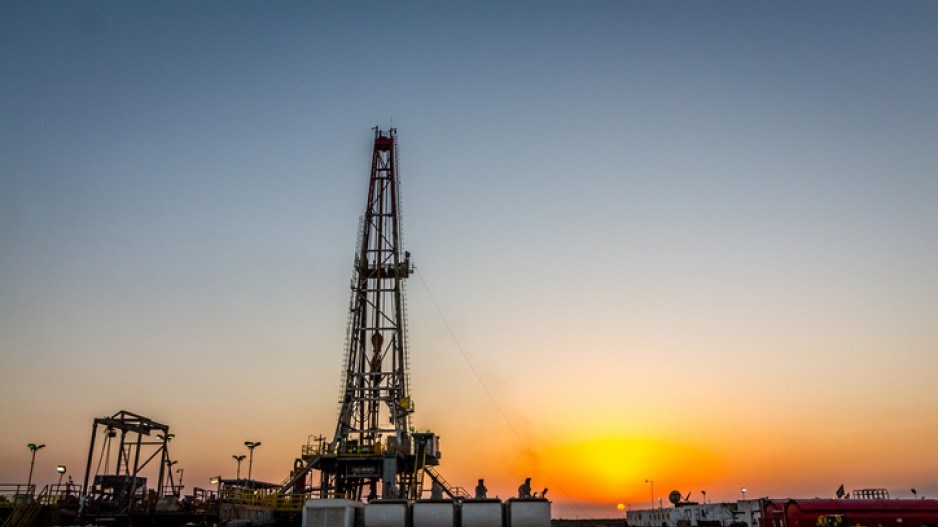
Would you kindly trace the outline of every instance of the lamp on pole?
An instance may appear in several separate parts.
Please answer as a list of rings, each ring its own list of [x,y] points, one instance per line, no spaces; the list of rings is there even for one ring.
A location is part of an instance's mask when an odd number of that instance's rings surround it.
[[[741,490],[742,498],[744,500],[746,499],[746,495],[747,489],[744,485],[740,490]]]
[[[59,473],[59,478],[58,482],[57,487],[60,487],[62,479],[67,470],[65,465],[57,465],[56,468],[56,472]]]
[[[646,478],[645,483],[649,483],[651,488],[651,509],[654,509],[654,484],[653,480],[649,480],[647,479]]]
[[[262,443],[258,441],[257,442],[251,441],[247,441],[243,444],[249,448],[249,466],[248,481],[251,482],[252,478],[253,453],[255,448],[261,446]]]
[[[34,494],[31,483],[36,454],[37,451],[43,448],[45,448],[46,444],[40,444],[30,443],[27,445],[31,453],[31,461],[29,475],[28,477],[27,490],[30,494],[31,499]]]
[[[236,478],[240,483],[240,472],[241,462],[247,457],[244,455],[234,455],[231,457],[237,461],[237,474]]]
[[[177,474],[179,474],[179,480],[178,487],[179,491],[177,495],[177,496],[181,496],[182,491],[183,487],[183,483],[184,469],[180,468],[176,470]]]

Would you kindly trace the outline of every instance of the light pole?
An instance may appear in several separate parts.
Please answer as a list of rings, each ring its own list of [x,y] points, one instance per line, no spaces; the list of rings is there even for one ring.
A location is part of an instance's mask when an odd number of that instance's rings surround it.
[[[59,473],[59,478],[58,482],[57,487],[60,487],[62,479],[67,470],[65,465],[57,465],[56,468],[56,472]]]
[[[249,448],[249,468],[248,481],[251,482],[252,480],[253,453],[255,448],[261,446],[261,442],[247,441],[243,444]]]
[[[645,483],[650,483],[651,489],[651,507],[652,511],[655,507],[654,506],[654,484],[653,480],[649,480],[647,479],[646,478]]]
[[[177,495],[177,496],[181,496],[182,491],[183,487],[183,482],[184,470],[185,469],[181,468],[176,471],[179,475],[179,482],[178,487],[179,491]]]
[[[240,485],[240,470],[241,462],[247,457],[244,455],[234,455],[231,457],[237,461],[237,475],[236,477]]]
[[[705,490],[702,490],[701,493],[703,497],[703,501],[705,505],[707,503],[706,494],[707,494]]]
[[[742,498],[744,500],[746,499],[746,495],[747,489],[744,485],[740,490],[741,490]]]
[[[32,496],[35,494],[32,490],[32,486],[31,482],[35,460],[36,452],[46,446],[45,444],[40,444],[30,443],[27,445],[31,453],[31,461],[29,475],[28,477],[27,490],[30,494],[30,501],[32,501]]]

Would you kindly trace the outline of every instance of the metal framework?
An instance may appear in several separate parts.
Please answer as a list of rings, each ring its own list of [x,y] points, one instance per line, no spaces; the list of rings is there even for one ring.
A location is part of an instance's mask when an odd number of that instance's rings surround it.
[[[90,506],[98,509],[129,513],[148,508],[146,478],[140,475],[151,461],[159,458],[157,496],[163,496],[167,486],[173,494],[177,493],[172,478],[172,462],[169,455],[168,445],[173,436],[168,426],[131,412],[123,410],[112,416],[94,419],[84,481],[82,488]],[[92,466],[99,426],[103,435],[101,453],[93,473]],[[112,470],[111,455],[116,449],[116,457]],[[155,440],[149,438],[152,432],[156,434]],[[167,479],[169,485],[163,485]]]
[[[336,430],[330,442],[321,437],[305,446],[296,467],[278,493],[303,493],[324,498],[371,499],[379,497],[416,499],[421,497],[425,475],[438,482],[451,497],[457,493],[431,468],[439,463],[438,437],[431,432],[414,432],[409,423],[414,410],[409,381],[404,282],[412,271],[410,256],[402,247],[396,129],[382,130],[376,127],[368,192],[364,214],[361,219],[352,281],[345,355]],[[318,470],[319,478],[311,476]]]
[[[347,345],[340,410],[333,446],[353,445],[364,451],[373,451],[386,435],[393,437],[399,444],[403,442],[409,426],[409,417],[414,407],[408,391],[406,321],[404,314],[404,281],[411,272],[409,253],[401,250],[401,231],[399,185],[397,166],[396,130],[392,128],[387,134],[376,128],[368,196],[361,226],[352,282],[351,314],[347,335]]]

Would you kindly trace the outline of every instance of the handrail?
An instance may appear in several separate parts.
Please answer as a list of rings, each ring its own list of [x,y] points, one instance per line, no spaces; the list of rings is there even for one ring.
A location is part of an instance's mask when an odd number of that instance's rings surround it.
[[[36,484],[12,483],[0,483],[0,506],[12,506],[18,503],[24,502],[28,502],[29,498],[35,495]]]
[[[430,465],[424,465],[424,471],[431,476],[431,478],[442,486],[444,491],[454,499],[466,499],[470,497],[467,491],[462,486],[451,486],[447,480],[436,470]]]
[[[309,496],[305,493],[285,494],[278,494],[275,489],[254,489],[246,487],[224,488],[220,494],[220,502],[226,504],[261,507],[285,511],[296,511],[301,510],[303,505]]]
[[[27,494],[17,494],[12,513],[7,517],[3,523],[3,527],[29,527],[41,512],[48,499],[50,492],[49,486],[45,486],[37,498],[33,493]],[[34,486],[28,485],[29,490],[34,490]]]
[[[54,484],[46,486],[38,498],[41,503],[45,505],[52,505],[63,501],[70,497],[78,498],[81,494],[81,489],[79,485],[71,484]]]

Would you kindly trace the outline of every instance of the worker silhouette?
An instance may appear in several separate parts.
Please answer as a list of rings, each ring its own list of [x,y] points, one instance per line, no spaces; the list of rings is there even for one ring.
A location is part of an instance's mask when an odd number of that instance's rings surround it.
[[[487,489],[484,484],[484,479],[479,478],[477,485],[475,489],[475,499],[481,500],[482,499],[486,499],[487,495]]]
[[[523,484],[519,486],[518,491],[518,497],[521,499],[531,499],[531,479],[532,478],[528,477]]]
[[[438,481],[434,480],[431,489],[431,499],[438,500],[443,499],[443,487]]]

